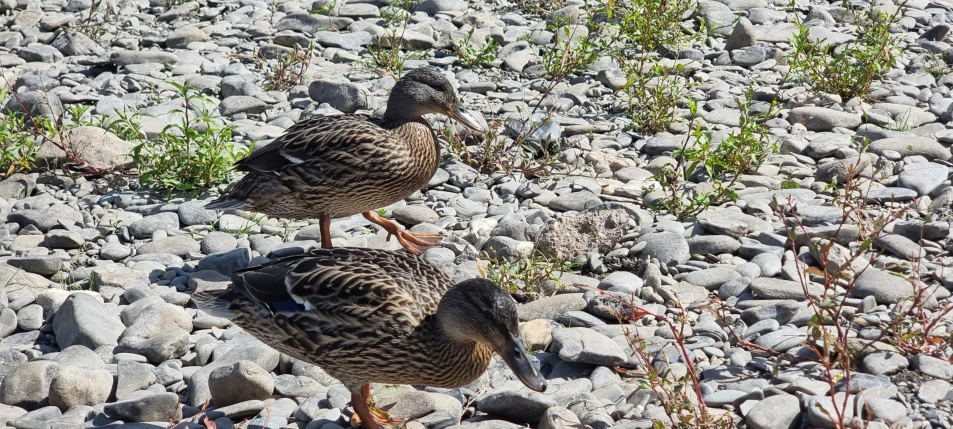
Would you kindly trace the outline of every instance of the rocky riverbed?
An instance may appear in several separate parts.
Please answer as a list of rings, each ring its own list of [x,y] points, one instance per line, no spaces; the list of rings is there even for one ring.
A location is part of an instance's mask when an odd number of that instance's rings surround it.
[[[749,86],[762,104],[776,95],[780,109],[765,125],[777,150],[732,183],[739,199],[682,220],[649,208],[660,196],[655,176],[689,132],[680,122],[657,134],[636,133],[620,104],[618,66],[603,58],[551,88],[537,52],[558,38],[550,23],[583,24],[582,2],[556,2],[543,11],[504,1],[423,0],[409,17],[401,45],[422,55],[405,59],[403,67],[437,66],[452,78],[465,105],[487,120],[515,130],[536,106],[550,114],[532,139],[559,143],[547,174],[482,173],[461,160],[459,147],[444,146],[444,161],[427,188],[383,212],[414,231],[443,232],[446,242],[422,255],[457,280],[479,276],[487,260],[520,260],[540,248],[575,267],[518,293],[523,334],[550,383],[546,393],[530,392],[498,361],[474,384],[452,390],[375,385],[376,404],[411,427],[442,428],[648,428],[694,417],[750,429],[834,427],[949,428],[953,422],[950,240],[953,73],[928,73],[923,53],[951,54],[947,39],[953,4],[945,0],[908,0],[893,31],[903,41],[897,65],[886,72],[865,101],[812,96],[807,86],[780,82],[796,21],[785,0],[701,0],[684,24],[721,23],[702,44],[684,54],[700,105],[698,124],[716,134],[738,128],[741,114],[736,98]],[[233,270],[318,246],[319,225],[308,220],[271,219],[240,211],[214,212],[202,207],[226,186],[196,195],[149,190],[130,175],[86,176],[54,166],[71,159],[47,141],[36,155],[36,164],[55,167],[10,176],[0,183],[0,422],[18,429],[120,427],[341,429],[350,425],[349,392],[321,369],[283,356],[223,320],[196,311],[189,294],[226,285]],[[93,117],[138,112],[144,138],[153,140],[182,117],[182,102],[169,83],[189,83],[209,98],[214,117],[234,126],[232,142],[239,147],[267,144],[304,115],[380,111],[396,79],[366,63],[394,11],[388,1],[215,0],[181,1],[0,0],[0,86],[18,94],[5,100],[3,111],[60,116],[71,106],[88,105]],[[127,170],[135,143],[89,124],[69,130],[69,141],[88,169]],[[797,1],[799,18],[825,39],[842,42],[855,36],[838,2]],[[274,64],[276,53],[315,43],[298,85],[276,91],[255,55]],[[359,216],[332,222],[333,245],[399,249],[376,227]],[[499,43],[487,67],[464,68],[450,47],[464,36],[478,44]],[[838,189],[849,169],[859,177],[862,197]],[[848,265],[858,275],[824,278]],[[842,368],[844,353],[852,354],[849,375]],[[880,0],[874,7],[896,11],[890,0]]]

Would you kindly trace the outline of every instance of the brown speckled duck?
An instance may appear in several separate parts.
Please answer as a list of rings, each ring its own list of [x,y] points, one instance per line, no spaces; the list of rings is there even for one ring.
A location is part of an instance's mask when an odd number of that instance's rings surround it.
[[[315,218],[320,220],[322,248],[331,248],[330,219],[360,214],[382,227],[408,251],[419,255],[419,247],[438,245],[441,239],[440,234],[415,234],[378,215],[376,210],[402,200],[426,185],[437,169],[439,160],[439,145],[436,135],[423,115],[430,113],[442,113],[476,131],[481,131],[481,125],[461,107],[455,92],[447,78],[435,68],[419,68],[406,73],[394,86],[382,119],[356,114],[308,117],[288,128],[285,134],[238,162],[235,169],[248,172],[227,194],[205,206],[209,209],[244,209],[278,217],[302,219]]]
[[[501,287],[486,279],[472,279],[453,285],[445,274],[419,257],[403,252],[355,248],[313,249],[315,250],[236,272],[229,289],[196,293],[191,297],[200,309],[215,316],[227,318],[273,348],[295,358],[318,366],[343,383],[352,393],[351,404],[365,429],[388,427],[386,419],[370,411],[370,383],[403,384],[449,388],[463,386],[477,379],[488,367],[492,353],[496,352],[526,386],[537,391],[546,390],[546,382],[528,358],[518,329],[517,304]]]

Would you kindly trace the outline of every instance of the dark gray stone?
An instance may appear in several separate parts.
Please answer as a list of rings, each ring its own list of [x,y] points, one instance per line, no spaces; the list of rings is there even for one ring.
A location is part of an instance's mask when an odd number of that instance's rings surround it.
[[[124,421],[139,422],[149,422],[177,420],[180,416],[178,408],[179,396],[174,393],[158,393],[134,399],[106,404],[104,412],[107,416]]]

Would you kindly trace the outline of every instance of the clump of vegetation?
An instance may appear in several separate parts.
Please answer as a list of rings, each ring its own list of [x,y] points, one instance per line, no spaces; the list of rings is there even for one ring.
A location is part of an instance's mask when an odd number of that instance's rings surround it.
[[[101,118],[98,121],[88,114],[92,106],[79,104],[73,104],[65,107],[65,112],[66,122],[63,127],[72,128],[86,126],[99,126],[105,128],[104,126],[105,119]]]
[[[750,89],[745,100],[736,100],[741,112],[739,127],[718,144],[714,144],[711,134],[704,132],[698,127],[685,139],[682,148],[672,153],[677,163],[661,168],[655,175],[665,196],[654,203],[657,209],[665,210],[679,218],[693,217],[708,208],[737,200],[737,195],[733,188],[736,181],[752,167],[760,165],[769,154],[776,152],[777,148],[769,139],[768,131],[762,122],[777,113],[776,104],[772,104],[766,113],[756,114],[750,110]],[[686,192],[685,178],[702,173],[711,181],[709,190]],[[697,105],[693,101],[689,106],[693,119],[697,113]]]
[[[873,81],[881,76],[896,64],[899,51],[898,45],[902,40],[901,36],[890,34],[891,27],[899,18],[902,7],[898,7],[893,15],[885,15],[882,11],[870,9],[859,9],[845,2],[846,16],[853,17],[853,23],[857,29],[855,38],[840,46],[834,47],[826,40],[811,37],[810,27],[797,20],[798,32],[792,39],[792,49],[788,56],[788,61],[794,77],[802,79],[811,85],[814,90],[838,95],[846,100],[855,97],[864,97],[870,93]]]
[[[676,297],[664,313],[655,313],[642,306],[640,300],[592,288],[607,297],[618,302],[618,309],[615,316],[624,333],[632,357],[638,364],[638,369],[630,370],[620,367],[615,368],[625,378],[629,378],[641,385],[640,389],[648,398],[648,403],[661,408],[667,418],[655,420],[655,428],[698,429],[727,429],[735,426],[730,412],[715,411],[706,406],[698,369],[687,345],[691,330],[690,313]],[[673,339],[668,347],[672,347],[677,357],[673,359],[669,353],[658,353],[659,343],[646,340],[634,326],[650,326],[667,327]],[[681,370],[675,370],[675,366],[681,366]]]
[[[930,53],[922,56],[922,62],[923,70],[927,73],[938,79],[944,75],[951,73],[953,70],[944,60],[940,55]]]
[[[118,109],[114,109],[115,119],[109,122],[108,118],[103,118],[108,122],[102,123],[101,127],[111,132],[120,138],[127,141],[137,141],[143,139],[145,136],[142,130],[141,122],[137,119],[143,114],[136,112],[131,114]]]
[[[528,177],[547,175],[556,163],[555,156],[562,147],[562,141],[539,141],[537,133],[550,122],[555,112],[556,104],[544,111],[543,103],[537,103],[521,122],[525,125],[506,136],[499,133],[502,123],[492,124],[490,131],[475,143],[458,138],[451,130],[443,130],[450,143],[450,151],[456,158],[482,172],[486,173],[501,171],[509,175],[518,170]],[[543,68],[550,77],[543,85],[540,98],[545,99],[551,95],[556,86],[598,59],[601,43],[604,26],[593,11],[588,12],[590,31],[586,27],[574,25],[563,19],[557,19],[547,27],[558,35],[552,46],[542,49],[539,57]],[[586,35],[575,34],[576,31],[588,31]],[[486,60],[492,61],[488,54]]]
[[[513,5],[513,9],[525,15],[534,15],[541,16],[548,15],[554,11],[564,7],[566,5],[564,0],[518,0],[511,3]]]
[[[76,149],[72,143],[66,138],[64,132],[80,127],[96,127],[111,133],[123,140],[133,142],[142,140],[145,136],[139,118],[143,115],[139,112],[129,113],[115,108],[113,116],[101,115],[89,115],[92,106],[76,104],[66,107],[65,117],[58,129],[54,127],[47,126],[47,132],[43,133],[44,136],[49,136],[48,140],[57,135],[58,145],[69,148]]]
[[[0,114],[0,174],[4,178],[16,172],[28,170],[32,167],[37,150],[35,136],[27,127],[27,116],[16,112],[12,112],[5,115]],[[0,104],[6,99],[9,91],[5,89],[0,89]]]
[[[529,177],[549,175],[556,162],[556,154],[560,148],[559,142],[530,142],[529,137],[540,127],[539,123],[527,126],[517,135],[512,137],[501,134],[502,122],[494,122],[483,136],[478,139],[472,135],[467,139],[463,139],[450,128],[443,129],[442,133],[448,144],[448,152],[456,159],[485,174],[500,172],[510,175],[518,171]]]
[[[191,86],[172,83],[184,99],[184,109],[171,111],[174,113],[182,113],[184,117],[181,123],[168,125],[162,130],[159,143],[142,141],[134,147],[132,157],[140,176],[139,180],[141,184],[167,190],[190,191],[206,189],[212,186],[228,182],[233,163],[254,149],[238,147],[232,144],[232,126],[223,124],[215,120],[205,113],[196,118],[191,116],[187,107],[192,100],[204,98]],[[204,132],[197,129],[199,125],[204,126]]]
[[[141,117],[141,113],[136,113],[130,114],[118,109],[114,110],[115,114],[115,118],[111,118],[105,115],[94,116],[89,114],[92,106],[79,104],[75,104],[67,107],[65,113],[65,120],[62,126],[62,131],[53,129],[53,133],[58,133],[79,127],[89,126],[101,128],[112,133],[123,140],[132,141],[140,140],[143,136],[141,125],[137,118]]]
[[[676,107],[689,89],[687,61],[675,59],[681,49],[701,40],[701,34],[682,25],[682,17],[696,6],[696,0],[635,0],[623,2],[610,1],[599,7],[586,7],[586,26],[579,26],[556,18],[547,28],[558,35],[552,47],[543,49],[540,57],[542,66],[550,77],[553,85],[583,70],[604,55],[620,66],[624,83],[620,89],[626,100],[626,107],[632,119],[634,129],[647,133],[663,131],[674,120]],[[584,31],[588,34],[575,34]]]
[[[665,56],[677,58],[680,50],[700,40],[700,34],[682,25],[682,17],[696,6],[696,0],[635,0],[624,2],[611,2],[605,9],[606,19],[611,22],[613,37],[609,39],[609,44],[605,49],[619,65],[627,81],[621,88],[627,99],[626,107],[632,119],[633,128],[645,133],[656,133],[665,130],[674,119],[677,105],[690,88],[690,82],[685,77],[689,71],[684,62],[665,58]]]
[[[314,54],[314,42],[312,41],[306,49],[296,44],[294,45],[290,52],[279,52],[274,61],[267,61],[259,55],[255,56],[255,60],[264,77],[263,89],[270,90],[284,91],[304,83],[305,76]]]
[[[426,55],[426,51],[416,51],[404,52],[401,48],[401,43],[409,25],[411,15],[419,3],[413,0],[397,0],[387,7],[384,14],[385,26],[384,33],[378,35],[377,43],[368,46],[369,59],[367,61],[368,66],[378,69],[390,71],[398,78],[402,75],[405,61],[422,58]]]
[[[567,286],[561,281],[562,273],[572,271],[576,267],[565,261],[547,257],[537,251],[531,256],[510,260],[503,258],[487,258],[488,264],[484,267],[478,264],[482,276],[500,285],[512,293],[539,293],[544,291],[543,285],[550,282],[554,282],[557,290]]]
[[[110,29],[107,23],[114,14],[113,10],[105,3],[105,0],[95,0],[84,19],[81,19],[68,24],[67,31],[73,31],[84,34],[94,41],[100,44],[107,40],[104,37],[110,34]]]
[[[654,398],[667,416],[667,422],[656,421],[655,428],[698,429],[729,429],[735,426],[730,413],[717,413],[708,408],[705,404],[698,375],[686,348],[685,329],[690,323],[682,316],[674,320],[663,315],[654,315],[634,305],[635,309],[633,316],[622,322],[629,323],[643,317],[653,317],[661,321],[671,329],[675,337],[674,344],[681,361],[687,368],[685,376],[677,376],[670,366],[671,362],[663,364],[653,363],[651,348],[645,338],[640,337],[636,331],[626,329],[626,339],[644,372],[639,377],[642,387],[654,392]]]
[[[116,173],[115,171],[91,165],[84,159],[79,148],[71,141],[69,131],[78,127],[88,126],[99,127],[116,134],[120,137],[128,140],[137,139],[141,133],[139,127],[129,128],[119,122],[107,123],[107,118],[103,117],[96,118],[88,114],[91,107],[84,105],[70,105],[59,118],[45,115],[34,115],[27,111],[13,112],[0,117],[0,139],[5,149],[3,157],[11,164],[3,166],[10,172],[32,169],[41,144],[49,144],[55,146],[64,153],[70,167],[89,175],[101,176]],[[7,90],[0,90],[0,102],[8,96]]]
[[[138,113],[131,114],[116,110],[114,117],[89,115],[90,105],[70,105],[60,117],[54,118],[43,115],[32,115],[28,112],[15,112],[0,116],[0,175],[32,169],[40,143],[50,144],[62,151],[71,167],[90,175],[102,176],[128,172],[90,165],[83,157],[83,151],[71,141],[69,131],[79,127],[99,127],[124,140],[137,142],[131,155],[132,160],[139,172],[141,184],[167,190],[197,190],[227,182],[233,164],[253,149],[237,147],[232,143],[231,127],[214,120],[205,111],[196,119],[187,108],[170,112],[183,114],[183,122],[166,126],[160,135],[160,143],[145,142]],[[169,83],[177,89],[187,106],[205,99],[192,86]],[[8,97],[8,90],[0,90],[0,103]]]
[[[606,28],[605,23],[596,18],[599,16],[598,9],[587,9],[587,26],[577,26],[564,19],[556,19],[546,26],[548,30],[556,34],[554,42],[551,47],[543,47],[540,57],[542,67],[553,80],[552,85],[557,84],[572,74],[580,72],[597,60],[600,54],[600,48],[610,41],[603,40],[603,32]]]
[[[848,164],[841,187],[832,186],[824,191],[834,196],[833,205],[843,210],[843,217],[834,223],[839,230],[849,228],[857,230],[857,238],[850,243],[842,243],[836,238],[812,236],[795,209],[797,203],[790,197],[778,204],[777,213],[788,227],[790,250],[800,254],[799,243],[809,243],[810,258],[797,258],[795,263],[805,302],[812,317],[807,324],[807,338],[803,345],[811,351],[828,384],[831,397],[845,386],[853,385],[854,372],[865,356],[875,351],[889,351],[909,356],[921,354],[942,357],[953,342],[949,329],[953,308],[948,301],[938,305],[931,289],[921,276],[922,268],[918,259],[906,262],[883,256],[877,248],[876,241],[888,226],[908,217],[910,209],[900,205],[885,204],[881,207],[870,207],[869,193],[871,189],[860,176],[857,165]],[[879,302],[890,307],[889,312],[879,312],[880,318],[857,317],[857,309],[842,297],[852,296],[860,277],[882,269],[882,275],[898,277],[909,284],[909,296],[894,304]],[[824,411],[838,429],[852,427],[853,404],[846,395],[832,401],[831,407]],[[758,346],[740,340],[741,345],[755,350]],[[855,335],[859,330],[865,330],[868,335]],[[918,253],[924,249],[921,242]]]
[[[328,16],[334,11],[337,6],[337,0],[329,0],[331,1],[326,1],[311,10],[309,14],[316,15],[323,15]],[[317,2],[313,3],[317,5]]]
[[[649,64],[649,72],[642,74],[628,74],[627,82],[623,89],[628,96],[626,107],[632,120],[632,127],[644,133],[652,134],[664,131],[676,118],[675,113],[679,102],[686,93],[689,82],[681,75],[685,70],[685,64],[676,64],[671,68],[658,63]]]
[[[471,41],[474,31],[472,28],[462,41],[453,40],[452,44],[454,52],[464,66],[470,68],[486,67],[496,59],[496,53],[499,47],[498,43],[490,37],[482,47],[478,49],[474,47]]]

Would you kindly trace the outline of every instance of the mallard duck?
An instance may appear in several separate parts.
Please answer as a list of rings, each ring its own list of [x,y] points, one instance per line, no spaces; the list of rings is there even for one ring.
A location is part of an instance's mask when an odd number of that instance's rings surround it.
[[[388,427],[386,419],[370,412],[370,383],[403,384],[450,388],[465,385],[481,377],[495,351],[522,382],[534,391],[545,391],[546,383],[527,355],[518,328],[517,303],[502,287],[486,279],[469,279],[454,285],[444,273],[418,256],[403,252],[355,248],[313,249],[312,251],[235,272],[229,289],[198,292],[191,297],[201,310],[213,315],[227,318],[271,347],[292,357],[318,366],[343,383],[352,393],[352,406],[365,429]]]
[[[322,248],[331,248],[330,223],[331,219],[360,214],[388,232],[387,241],[394,235],[403,247],[414,254],[420,254],[418,247],[438,246],[442,237],[438,234],[417,234],[404,230],[400,225],[377,214],[376,210],[402,200],[426,185],[439,166],[439,142],[424,114],[441,113],[476,131],[482,131],[481,125],[462,107],[448,79],[436,69],[427,67],[413,70],[405,74],[394,86],[382,119],[360,114],[308,117],[288,128],[285,134],[235,164],[236,170],[248,172],[227,194],[206,205],[208,209],[245,209],[277,217],[320,220]]]

